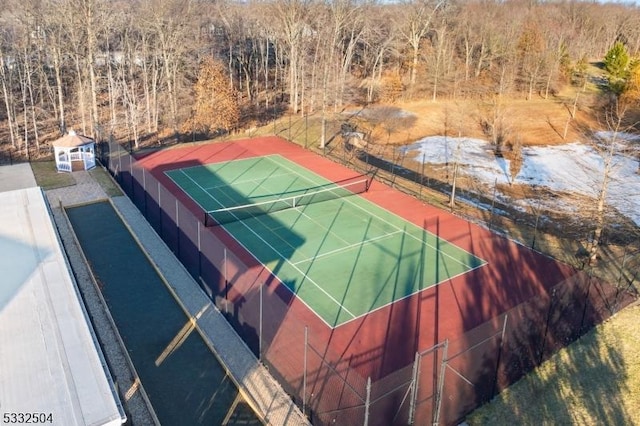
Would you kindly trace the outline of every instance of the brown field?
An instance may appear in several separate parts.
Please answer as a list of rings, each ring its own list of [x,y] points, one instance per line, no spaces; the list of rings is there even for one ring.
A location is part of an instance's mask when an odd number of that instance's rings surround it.
[[[428,100],[397,103],[391,106],[372,108],[381,111],[377,120],[370,120],[364,125],[371,129],[374,143],[404,144],[426,136],[438,135],[461,136],[487,139],[487,134],[483,131],[481,123],[498,115],[502,117],[502,124],[510,142],[518,141],[522,146],[559,144],[576,141],[585,136],[582,129],[596,127],[598,122],[592,117],[589,94],[579,95],[576,119],[571,121],[571,114],[574,98],[563,97],[535,98],[531,100],[517,99],[502,100],[499,106],[493,101],[466,100],[462,101],[440,100],[436,102]],[[414,117],[398,116],[401,111],[411,113]]]

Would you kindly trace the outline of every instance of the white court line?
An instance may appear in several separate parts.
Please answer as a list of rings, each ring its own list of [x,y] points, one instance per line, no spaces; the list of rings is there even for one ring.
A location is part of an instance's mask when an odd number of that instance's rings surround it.
[[[421,243],[421,244],[431,248],[445,257],[449,258],[463,266],[470,269],[476,268],[459,260],[435,246],[416,236],[394,224],[389,222],[349,200],[345,200],[345,202],[349,203],[370,216],[386,223],[399,231],[407,234],[407,236]],[[486,263],[484,260],[442,238],[428,230],[404,219],[390,211],[383,209],[388,213],[392,214],[411,226],[423,233],[427,233],[451,246],[455,247],[456,250],[460,250]]]
[[[391,233],[386,234],[373,238],[365,240],[336,249],[326,252],[320,254],[309,258],[298,261],[294,263],[295,265],[309,262],[328,256],[338,253],[342,252],[346,252],[354,248],[359,246],[363,246],[385,238],[395,236],[403,231],[396,231]],[[307,216],[303,212],[302,215]],[[334,232],[328,231],[329,232],[333,234]]]
[[[367,210],[350,200],[349,197],[344,197],[344,202],[356,207],[359,210],[364,211],[367,216],[373,217],[384,223],[387,223],[391,226],[402,232],[404,232],[410,237],[420,242],[424,245],[433,249],[445,256],[462,265],[467,268],[474,269],[472,266],[467,264],[444,252],[438,248],[411,234],[405,230],[387,221],[375,214]],[[403,222],[408,223],[408,224],[424,233],[425,232],[451,245],[457,249],[467,253],[476,258],[484,262],[484,260],[461,248],[448,242],[448,241],[434,234],[428,230],[422,227],[420,227],[409,221],[382,207],[370,202],[372,204],[390,214],[396,217]],[[285,165],[282,165],[283,168],[287,169],[295,174],[295,170],[289,168]]]
[[[280,177],[293,176],[298,176],[293,173],[282,173],[284,174],[279,174],[266,176],[261,178],[236,181],[233,182],[233,185],[249,183],[256,182],[263,182],[268,179]],[[226,184],[219,184],[221,185],[216,185],[208,187],[203,187],[205,190],[222,188],[231,187],[232,185]]]
[[[305,278],[322,292],[339,307],[341,308],[353,318],[356,318],[356,316],[327,292],[312,279],[308,276],[294,264],[291,262],[268,242],[246,224],[245,221],[239,221],[243,226],[258,238],[269,247],[282,259],[289,264]],[[185,176],[186,176],[200,188],[206,192],[215,202],[220,203],[214,196],[210,194],[197,182],[184,172]],[[252,252],[239,241],[238,242],[250,253]],[[272,272],[274,276],[278,275]],[[257,260],[262,264],[258,258]]]
[[[280,258],[284,260],[303,276],[304,278],[308,280],[323,293],[332,301],[339,307],[349,314],[353,318],[357,317],[343,305],[327,292],[310,277],[299,268],[286,257],[282,254],[268,242],[264,239],[243,221],[239,221],[241,224],[257,237],[273,250]],[[315,308],[311,310],[315,312]],[[273,275],[277,276],[276,274]]]
[[[393,224],[374,214],[355,203],[350,200],[349,197],[345,197],[345,202],[354,206],[358,209],[365,212],[369,216],[373,217],[385,223],[389,223],[393,227],[402,232],[405,232],[410,237],[433,249],[456,262],[471,270],[477,268],[467,264],[444,252],[438,248],[409,233],[403,229]],[[485,263],[485,260],[455,245],[424,228],[419,226],[386,209],[371,202],[373,205],[396,217],[402,221],[423,232],[425,232],[443,241],[459,250],[463,251]],[[282,167],[294,173],[296,171],[282,164]]]
[[[433,285],[438,285],[442,282],[470,272],[485,265],[486,261],[436,235],[424,228],[410,222],[394,213],[387,210],[380,206],[374,205],[379,209],[398,218],[404,223],[408,223],[415,229],[419,230],[420,232],[429,234],[460,251],[465,252],[482,262],[481,264],[473,267],[444,252],[440,249],[409,233],[405,230],[393,224],[389,224],[397,231],[372,239],[371,241],[400,233],[404,233],[426,246],[431,248],[468,269]],[[319,315],[320,319],[331,328],[334,328],[352,321],[360,317],[365,314],[356,316],[332,296],[323,289],[312,279],[303,272],[296,265],[313,260],[312,258],[292,263],[276,249],[242,221],[243,226],[256,236],[274,251],[280,258],[284,260],[325,294],[328,298],[352,317],[352,319],[335,324],[330,324],[323,318]],[[291,172],[281,176],[293,175],[310,183],[316,185],[318,181],[313,181],[284,164],[274,161],[278,166]],[[370,212],[352,201],[347,196],[344,201],[353,206],[358,210],[363,211],[370,217],[372,217],[384,223],[389,223],[379,216]],[[420,291],[418,291],[405,296],[400,299],[395,299],[384,305],[366,313],[373,312],[405,298],[410,297]],[[217,203],[221,205],[219,201],[204,188],[185,173],[185,175],[206,193],[210,197]],[[312,310],[316,310],[307,304],[302,298],[298,299]],[[333,252],[327,252],[315,257],[316,258],[326,256]],[[334,251],[346,251],[351,247],[345,247]],[[237,242],[246,249],[250,253],[252,252],[239,241]],[[353,245],[354,246],[364,244],[369,242],[369,240]],[[290,292],[295,295],[292,289],[285,285]],[[267,227],[264,228],[268,230],[273,234],[277,234]],[[281,158],[279,155],[268,156],[268,157]],[[304,216],[312,220],[312,218],[302,212]],[[323,180],[329,181],[320,176]],[[273,275],[278,276],[272,271]],[[280,213],[276,212],[272,214]]]
[[[178,171],[189,177],[185,170],[205,169],[211,172],[215,173],[226,166],[226,164],[251,160],[259,159],[258,161],[266,158],[271,161],[271,164],[275,164],[281,170],[280,164],[271,157],[281,157],[277,154],[270,155],[257,157],[250,157],[232,160],[221,163],[209,163],[212,164],[223,164],[219,169],[209,168],[209,164],[201,164],[177,169],[169,170],[164,173],[170,176],[169,173],[176,171]],[[266,176],[262,178],[237,181],[234,181],[233,184],[239,183],[241,184],[245,183],[263,181],[268,178],[275,177],[281,177],[294,175],[295,177],[300,175],[290,170],[290,173],[285,173],[280,175]],[[201,189],[206,190],[232,186],[228,184],[226,185],[222,184],[209,187],[203,187],[199,185]]]
[[[181,169],[180,171],[190,180],[195,184],[202,190],[219,205],[222,207],[224,205],[219,200],[212,195],[203,187],[196,181],[190,176]],[[199,202],[189,195],[195,202],[203,208],[200,204]],[[206,214],[207,210],[208,209],[204,209]],[[185,191],[183,190],[183,192],[187,192]]]

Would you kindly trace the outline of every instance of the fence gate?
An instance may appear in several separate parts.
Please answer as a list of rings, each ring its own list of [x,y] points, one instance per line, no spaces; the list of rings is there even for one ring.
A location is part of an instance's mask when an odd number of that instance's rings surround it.
[[[446,367],[448,339],[422,352],[417,354],[416,361],[414,365],[414,376],[413,385],[411,391],[410,402],[407,423],[411,425],[417,425],[438,424],[441,409],[444,380],[444,375]]]

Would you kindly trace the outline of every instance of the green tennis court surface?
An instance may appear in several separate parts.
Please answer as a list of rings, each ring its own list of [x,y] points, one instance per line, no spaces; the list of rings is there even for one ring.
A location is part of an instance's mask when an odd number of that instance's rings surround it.
[[[277,154],[173,170],[165,173],[206,211],[211,212],[207,220],[217,220],[228,232],[276,275],[285,285],[330,326],[335,327],[444,281],[483,265],[483,260],[353,193],[364,189],[357,177],[343,185],[333,183]]]

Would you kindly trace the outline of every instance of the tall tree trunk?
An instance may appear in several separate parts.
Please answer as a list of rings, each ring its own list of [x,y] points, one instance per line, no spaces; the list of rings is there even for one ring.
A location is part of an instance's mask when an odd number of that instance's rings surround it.
[[[76,74],[77,95],[77,103],[81,121],[82,133],[87,135],[86,103],[85,80],[81,60],[82,55],[79,49],[79,45],[74,45],[75,49],[73,57]]]
[[[100,122],[97,99],[98,91],[97,78],[95,70],[95,52],[97,47],[96,28],[95,10],[96,6],[95,0],[84,0],[83,5],[85,9],[84,22],[86,34],[86,48],[87,46],[86,61],[89,77],[91,100],[91,134],[95,137],[100,127]]]
[[[61,74],[61,65],[60,60],[61,54],[59,45],[54,45],[52,59],[53,57],[54,72],[56,84],[56,88],[58,107],[58,119],[60,131],[63,135],[66,131],[65,112],[63,84]]]
[[[618,122],[616,127],[610,140],[608,141],[609,145],[604,158],[604,167],[602,181],[598,193],[596,205],[596,226],[594,230],[592,244],[590,249],[589,260],[590,264],[595,263],[599,253],[605,221],[605,206],[612,169],[613,162],[613,158],[615,151],[615,146],[620,122]]]
[[[611,112],[607,112],[607,118],[608,126],[612,134],[607,140],[608,145],[603,153],[603,162],[604,166],[603,170],[602,181],[598,193],[596,205],[596,226],[594,230],[592,242],[589,252],[589,263],[592,264],[596,262],[599,253],[605,221],[605,213],[606,199],[612,171],[615,148],[623,119],[626,111],[619,104],[617,100],[611,108]]]
[[[114,132],[117,122],[117,114],[116,83],[113,73],[112,54],[109,43],[107,40],[106,47],[106,52],[104,52],[107,71],[107,85],[109,100],[109,114],[110,118],[109,129],[109,135]],[[123,57],[121,61],[125,61]],[[132,67],[132,64],[128,65]],[[126,40],[124,44],[126,45]]]
[[[36,107],[34,99],[33,87],[33,83],[32,78],[33,71],[28,60],[25,65],[25,69],[27,77],[27,84],[32,124],[33,128],[34,140],[36,148],[36,152],[39,153],[40,147],[39,133],[37,124],[38,122],[36,114]]]
[[[5,65],[4,52],[0,49],[0,79],[2,86],[4,100],[11,143],[12,147],[16,150],[17,142],[15,120],[13,112],[13,95],[8,88],[11,87],[10,81],[8,73],[11,73]]]

